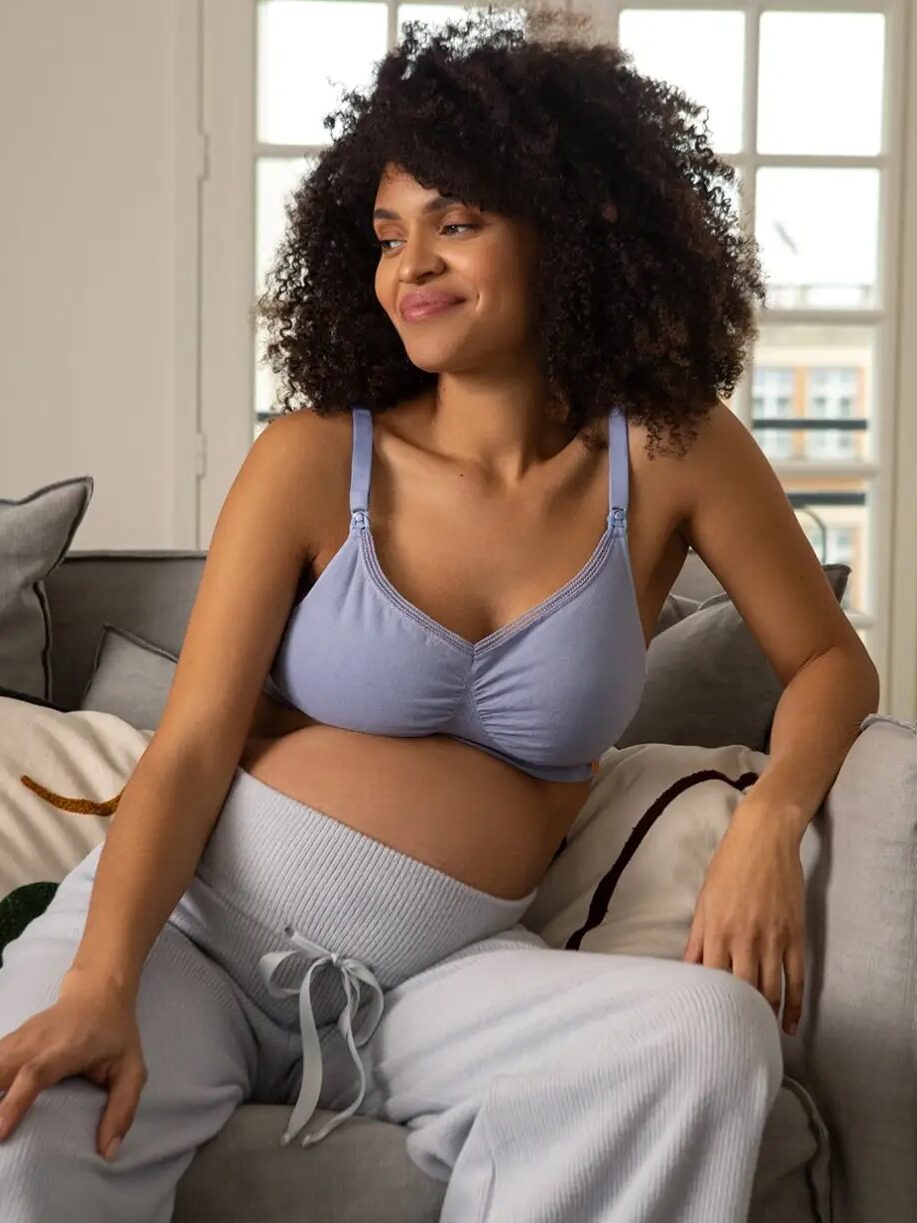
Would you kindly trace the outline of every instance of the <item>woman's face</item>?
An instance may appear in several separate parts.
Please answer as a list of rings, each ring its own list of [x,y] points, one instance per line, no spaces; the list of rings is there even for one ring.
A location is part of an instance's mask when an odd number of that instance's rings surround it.
[[[374,205],[373,229],[380,248],[375,278],[375,294],[400,336],[411,363],[429,372],[483,372],[515,359],[532,341],[534,326],[534,282],[539,238],[533,224],[485,212],[453,199],[444,199],[390,163],[381,176]],[[425,318],[410,320],[402,315],[402,306],[408,295],[421,290],[458,295],[460,302]]]

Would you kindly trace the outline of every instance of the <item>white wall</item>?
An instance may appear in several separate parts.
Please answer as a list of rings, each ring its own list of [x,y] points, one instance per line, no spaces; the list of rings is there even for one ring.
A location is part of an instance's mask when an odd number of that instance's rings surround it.
[[[73,544],[77,549],[195,547],[193,440],[195,401],[193,367],[196,232],[186,211],[196,209],[195,114],[195,0],[24,0],[0,4],[0,498],[18,498],[49,482],[89,472],[95,479],[94,499]]]

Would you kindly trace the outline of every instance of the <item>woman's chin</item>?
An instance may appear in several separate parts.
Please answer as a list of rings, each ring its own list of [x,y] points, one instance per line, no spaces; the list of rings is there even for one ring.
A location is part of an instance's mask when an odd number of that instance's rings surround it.
[[[436,351],[418,346],[406,349],[408,358],[415,367],[432,374],[442,374],[459,372],[466,367],[466,362],[458,360],[456,351],[452,348],[445,350],[441,348]]]

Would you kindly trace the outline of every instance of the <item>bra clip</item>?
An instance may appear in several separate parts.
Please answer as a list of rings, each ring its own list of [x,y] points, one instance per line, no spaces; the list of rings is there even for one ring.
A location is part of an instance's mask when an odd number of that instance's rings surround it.
[[[364,529],[367,524],[367,512],[363,509],[352,510],[351,525],[356,526],[360,529]]]
[[[618,529],[623,529],[626,523],[626,508],[618,506],[613,506],[610,515],[612,526]]]

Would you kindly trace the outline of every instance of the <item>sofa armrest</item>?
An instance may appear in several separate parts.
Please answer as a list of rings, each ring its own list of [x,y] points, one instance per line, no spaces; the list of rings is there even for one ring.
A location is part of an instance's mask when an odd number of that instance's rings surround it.
[[[807,995],[797,1038],[783,1039],[790,1074],[794,1070],[810,1086],[829,1130],[831,1139],[833,1223],[867,1223],[917,1219],[917,1013],[914,1008],[917,955],[917,725],[873,713],[866,718],[813,825],[821,847],[807,886]]]

